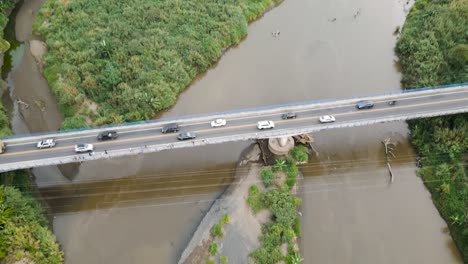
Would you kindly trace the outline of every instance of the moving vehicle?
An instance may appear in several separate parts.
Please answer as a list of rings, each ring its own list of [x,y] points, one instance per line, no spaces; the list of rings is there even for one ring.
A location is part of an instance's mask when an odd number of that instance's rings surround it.
[[[373,107],[374,105],[375,104],[371,101],[360,101],[356,104],[356,108],[360,110],[363,109],[369,109]]]
[[[321,116],[319,119],[320,123],[328,123],[335,122],[335,120],[336,120],[334,116],[328,115],[324,115],[326,116]]]
[[[92,144],[88,144],[83,143],[75,145],[75,152],[77,153],[92,152],[94,150],[94,146]]]
[[[224,119],[217,119],[211,122],[211,127],[221,127],[226,125],[226,120]]]
[[[37,147],[38,149],[49,148],[55,147],[56,143],[57,142],[53,139],[49,138],[50,139],[45,139],[40,141],[37,143]]]
[[[267,129],[271,129],[275,127],[274,122],[272,121],[259,121],[257,124],[257,128],[260,130]]]
[[[161,130],[162,133],[174,133],[179,131],[179,127],[177,123],[171,123],[173,124],[168,124],[164,126]]]
[[[285,113],[281,115],[281,118],[284,119],[293,119],[297,117],[297,114],[292,112],[287,112],[289,113]]]
[[[2,141],[0,141],[0,154],[4,153],[6,150],[6,144]]]
[[[112,140],[118,138],[118,133],[115,131],[106,131],[99,133],[97,137],[98,140]]]
[[[396,104],[396,100],[392,100],[394,101],[390,101],[389,100],[388,105],[391,105],[392,106]]]
[[[177,136],[178,140],[187,140],[196,138],[196,134],[192,132],[183,132],[185,133],[181,133]]]

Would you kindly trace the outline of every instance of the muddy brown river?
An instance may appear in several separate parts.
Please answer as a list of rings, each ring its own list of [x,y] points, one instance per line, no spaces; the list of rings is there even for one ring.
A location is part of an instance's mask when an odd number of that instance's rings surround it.
[[[374,1],[365,0],[347,1],[287,0],[250,26],[248,37],[236,47],[229,50],[214,67],[197,79],[180,97],[177,104],[162,116],[166,117],[315,99],[346,97],[381,93],[400,89],[400,76],[393,51],[397,37],[392,34],[397,25],[402,25],[409,6],[405,1],[392,0]],[[303,198],[301,248],[305,263],[462,263],[449,235],[445,232],[446,226],[433,205],[429,194],[415,172],[415,154],[408,142],[406,124],[401,122],[368,127],[328,131],[314,134],[318,156],[312,156],[310,162],[301,168],[305,176],[301,183],[300,193]],[[50,206],[55,233],[65,252],[67,263],[175,263],[179,255],[205,212],[216,198],[232,180],[235,164],[242,151],[249,143],[241,142],[82,164],[79,173],[71,179],[63,178],[56,167],[39,168],[34,170],[41,193]],[[18,54],[7,79],[12,100],[20,99],[38,108],[37,117],[19,115],[17,102],[11,104],[14,132],[54,130],[61,120],[52,97],[30,54],[29,44],[25,42],[14,52]],[[25,0],[16,17],[16,36],[21,42],[33,38],[30,27],[35,12],[44,0]],[[388,137],[397,144],[392,162],[395,172],[394,182],[390,182],[380,141]],[[279,37],[273,37],[271,31],[280,31]]]

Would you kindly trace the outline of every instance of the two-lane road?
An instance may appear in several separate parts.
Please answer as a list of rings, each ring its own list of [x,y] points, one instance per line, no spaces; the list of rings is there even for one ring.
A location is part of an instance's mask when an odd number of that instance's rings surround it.
[[[348,102],[344,104],[331,106],[326,104],[322,106],[313,105],[308,109],[296,109],[297,118],[285,120],[280,119],[282,112],[270,112],[264,114],[256,112],[227,119],[227,125],[223,127],[211,128],[209,121],[186,121],[180,124],[180,132],[193,132],[197,134],[197,138],[192,141],[200,145],[217,143],[217,138],[223,138],[223,142],[232,137],[232,141],[237,140],[243,135],[247,138],[263,138],[281,135],[295,134],[301,131],[309,131],[309,132],[346,126],[364,125],[368,122],[374,120],[386,120],[391,121],[404,120],[423,116],[440,115],[445,113],[468,112],[468,88],[456,91],[438,94],[409,95],[398,99],[394,106],[387,103],[393,99],[383,99],[374,101],[375,105],[372,109],[360,110],[356,109],[355,102]],[[97,134],[106,129],[95,129],[76,134],[62,134],[55,137],[57,142],[56,147],[48,149],[36,149],[38,138],[26,138],[22,140],[5,140],[8,150],[0,156],[0,171],[11,170],[14,163],[14,168],[24,168],[43,165],[40,160],[47,160],[47,165],[71,162],[78,157],[89,159],[97,157],[90,157],[87,153],[81,154],[74,153],[74,145],[78,143],[90,143],[94,145],[97,156],[102,157],[105,150],[111,158],[113,153],[134,149],[152,149],[148,146],[154,146],[169,145],[171,149],[188,145],[177,140],[178,133],[161,134],[162,123],[153,126],[139,127],[121,127],[110,129],[119,131],[119,136],[116,140],[97,141]],[[275,121],[275,129],[258,130],[256,126],[257,121],[270,120]],[[323,115],[334,115],[337,122],[325,124],[319,123],[318,118]]]

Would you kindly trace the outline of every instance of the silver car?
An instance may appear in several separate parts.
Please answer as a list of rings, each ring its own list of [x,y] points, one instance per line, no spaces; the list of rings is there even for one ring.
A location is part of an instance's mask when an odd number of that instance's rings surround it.
[[[49,148],[55,147],[56,143],[57,142],[53,139],[46,139],[42,140],[37,143],[37,147],[38,149]]]
[[[321,116],[319,119],[320,123],[328,123],[335,122],[335,120],[336,120],[334,116],[330,115],[324,115],[326,116]]]
[[[275,125],[273,121],[260,121],[257,123],[257,127],[259,130],[266,129],[271,129],[275,127]]]
[[[226,125],[226,120],[224,119],[217,119],[211,122],[211,127],[221,127]]]
[[[75,152],[78,153],[90,152],[94,151],[94,146],[91,144],[87,144],[81,143],[83,144],[79,144],[75,145]]]

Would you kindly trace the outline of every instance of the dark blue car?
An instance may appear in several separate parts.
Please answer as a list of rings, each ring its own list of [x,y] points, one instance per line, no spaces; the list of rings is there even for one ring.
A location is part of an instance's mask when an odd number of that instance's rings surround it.
[[[370,101],[360,101],[356,104],[356,108],[360,110],[363,109],[369,109],[373,107],[374,105],[374,103]]]

